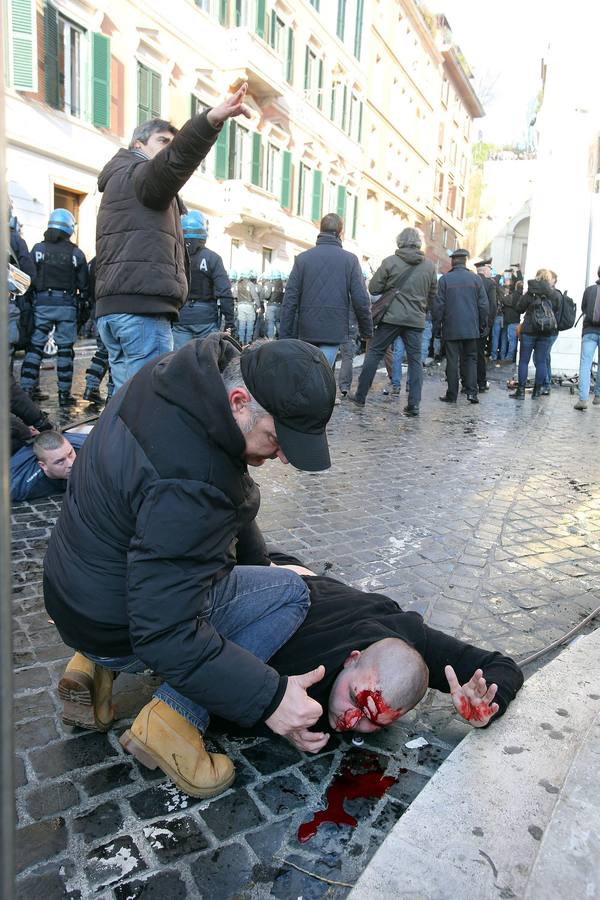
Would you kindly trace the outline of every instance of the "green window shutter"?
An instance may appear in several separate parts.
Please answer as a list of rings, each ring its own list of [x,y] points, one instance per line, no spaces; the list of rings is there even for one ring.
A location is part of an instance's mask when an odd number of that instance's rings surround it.
[[[137,74],[137,125],[141,124],[151,118],[150,109],[150,70],[138,63]]]
[[[257,0],[256,5],[256,25],[255,30],[258,36],[264,39],[266,32],[266,0]]]
[[[360,59],[361,54],[362,42],[363,17],[364,5],[364,0],[357,0],[356,9],[355,35],[354,38],[354,54],[357,59]]]
[[[336,33],[338,38],[343,41],[344,40],[345,26],[346,4],[346,0],[338,0],[337,20],[336,29]]]
[[[261,135],[256,132],[252,134],[252,154],[251,177],[251,183],[258,186],[262,186],[262,146]]]
[[[330,119],[335,122],[336,110],[336,104],[337,84],[334,82],[332,86],[331,99]]]
[[[95,126],[107,128],[110,126],[110,67],[111,63],[110,48],[110,38],[98,33],[92,33],[92,122]]]
[[[46,3],[44,13],[44,63],[45,85],[45,100],[51,106],[58,109],[60,104],[59,81],[59,58],[58,11],[50,3]]]
[[[219,10],[218,14],[220,25],[227,27],[229,20],[229,15],[228,0],[219,0]]]
[[[359,143],[361,142],[362,138],[363,113],[363,103],[361,100],[359,103],[359,110],[358,131],[357,138]]]
[[[314,222],[320,220],[322,207],[322,172],[314,169],[313,176],[313,186],[312,201],[311,218]]]
[[[150,99],[150,108],[151,118],[159,118],[161,114],[161,76],[157,73],[151,70]]]
[[[340,185],[339,184],[337,194],[337,206],[336,210],[337,214],[343,218],[345,218],[346,210],[346,190],[344,186]]]
[[[347,123],[347,111],[348,89],[346,84],[344,84],[343,89],[342,114],[342,119],[341,124],[342,130],[346,131]]]
[[[220,180],[225,180],[228,178],[229,156],[229,143],[230,133],[229,122],[225,122],[222,127],[215,144],[215,177]]]
[[[294,36],[293,29],[289,26],[288,31],[286,78],[287,82],[291,84],[293,80],[294,46]]]
[[[292,172],[291,151],[283,151],[282,168],[281,195],[281,206],[289,210],[291,203],[291,178]]]
[[[358,196],[355,195],[353,199],[353,206],[352,229],[352,238],[356,239],[357,234],[358,214]]]
[[[318,85],[317,106],[319,109],[323,109],[323,91],[322,93],[323,85],[323,60],[319,58],[318,77]]]
[[[240,27],[242,23],[242,0],[236,0],[235,7],[235,26]]]
[[[37,91],[37,45],[36,12],[35,0],[10,0],[10,16],[11,32],[10,37],[12,52],[12,64],[11,83],[16,90],[31,91]]]
[[[304,89],[308,90],[310,86],[309,78],[310,70],[310,52],[309,47],[306,47],[305,52],[305,57],[304,80]]]
[[[276,27],[277,17],[274,11],[270,17],[269,38],[269,43],[271,47],[275,48],[276,38]]]

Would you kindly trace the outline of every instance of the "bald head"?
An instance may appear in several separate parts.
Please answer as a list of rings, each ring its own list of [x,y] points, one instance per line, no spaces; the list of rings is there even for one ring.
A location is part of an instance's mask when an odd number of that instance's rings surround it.
[[[396,719],[414,707],[423,698],[428,686],[429,672],[423,658],[415,649],[399,638],[387,638],[372,644],[363,651],[353,650],[348,657],[330,692],[329,703],[329,722],[337,730],[373,731],[390,724]]]

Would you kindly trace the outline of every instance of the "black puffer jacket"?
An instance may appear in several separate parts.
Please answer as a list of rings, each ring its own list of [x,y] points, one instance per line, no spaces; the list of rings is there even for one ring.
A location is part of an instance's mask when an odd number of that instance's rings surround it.
[[[234,309],[234,302],[229,279],[220,255],[206,247],[204,241],[193,239],[185,241],[190,263],[190,287],[187,302],[181,309],[179,318],[182,325],[205,325],[218,324],[218,302],[221,314],[225,316],[225,328],[233,328],[235,324]]]
[[[281,313],[280,338],[299,338],[310,343],[339,344],[349,339],[349,310],[351,304],[358,320],[361,337],[366,338],[372,335],[373,329],[369,295],[366,289],[358,258],[353,254],[343,249],[341,239],[329,233],[319,233],[315,247],[297,256],[285,290]]]
[[[523,294],[517,306],[518,311],[525,314],[521,326],[521,333],[534,336],[541,336],[535,326],[532,314],[532,307],[540,298],[547,299],[550,303],[556,319],[558,318],[562,301],[562,296],[559,291],[551,287],[549,283],[545,281],[536,279],[532,279],[527,282],[528,286],[527,292]],[[557,327],[543,335],[544,338],[558,334],[558,327]]]
[[[96,245],[96,316],[115,314],[167,315],[176,320],[188,293],[185,252],[180,217],[186,210],[177,194],[210,150],[220,131],[211,126],[204,112],[189,120],[175,137],[171,144],[150,160],[137,151],[122,149],[106,164],[98,179],[99,190],[103,193],[97,220]]]
[[[285,687],[275,671],[244,649],[220,636],[207,620],[197,618],[207,611],[211,585],[239,562],[269,565],[263,538],[255,522],[260,502],[259,490],[242,459],[246,441],[231,414],[220,371],[238,351],[231,339],[215,333],[201,342],[191,341],[177,352],[163,356],[142,368],[109,404],[77,458],[59,518],[51,537],[44,565],[46,605],[64,641],[71,647],[100,656],[120,656],[133,653],[185,696],[214,712],[240,723],[254,724],[281,695]]]

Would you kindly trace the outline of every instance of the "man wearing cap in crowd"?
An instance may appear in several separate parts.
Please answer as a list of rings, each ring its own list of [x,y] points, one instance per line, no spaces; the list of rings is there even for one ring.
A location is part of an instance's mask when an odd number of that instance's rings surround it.
[[[113,722],[112,694],[113,672],[154,672],[165,681],[121,738],[122,745],[145,765],[160,768],[186,793],[207,798],[227,788],[234,779],[234,766],[226,756],[205,751],[202,738],[211,712],[246,726],[260,721],[304,750],[315,752],[325,745],[327,735],[308,731],[323,713],[319,704],[309,698],[305,689],[324,675],[323,669],[282,679],[266,662],[303,621],[310,601],[305,583],[294,573],[271,565],[256,519],[260,502],[259,490],[247,469],[273,458],[313,472],[330,466],[325,428],[335,402],[335,378],[321,351],[297,339],[260,343],[243,350],[227,335],[215,333],[143,367],[110,402],[75,463],[65,501],[50,541],[44,565],[45,604],[64,641],[76,651],[59,683],[64,723],[106,732]]]
[[[491,268],[492,258],[475,262],[475,268],[484,286],[488,302],[488,314],[486,332],[479,337],[477,351],[477,380],[479,392],[484,392],[488,390],[486,356],[488,337],[495,321],[497,309],[497,284],[491,276],[492,272]]]
[[[439,400],[448,403],[456,403],[458,394],[459,363],[464,376],[468,401],[478,404],[477,387],[477,349],[479,338],[486,332],[488,320],[488,301],[481,278],[466,268],[468,253],[465,249],[456,249],[451,256],[452,269],[440,278],[436,298],[433,305],[432,314],[435,332],[440,329],[445,342],[447,391]]]

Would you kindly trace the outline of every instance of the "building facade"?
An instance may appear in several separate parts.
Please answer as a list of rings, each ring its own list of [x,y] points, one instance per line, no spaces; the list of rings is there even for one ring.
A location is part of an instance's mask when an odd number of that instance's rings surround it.
[[[54,206],[71,208],[78,222],[76,238],[88,257],[94,254],[96,212],[100,202],[96,177],[108,159],[128,141],[136,124],[158,116],[180,126],[193,113],[216,103],[232,86],[247,80],[252,119],[227,122],[210,154],[181,192],[186,205],[207,215],[210,225],[209,245],[222,254],[227,268],[289,271],[297,253],[313,245],[322,213],[336,211],[346,219],[344,244],[374,266],[392,249],[396,233],[405,224],[417,225],[436,240],[447,226],[449,249],[462,235],[460,161],[470,137],[462,116],[478,114],[465,65],[446,45],[439,47],[439,27],[411,0],[195,0],[146,0],[7,0],[7,178],[11,199],[29,245],[39,240]],[[444,128],[443,154],[437,148],[441,119],[451,118]],[[461,130],[460,149],[453,148],[453,128]],[[445,186],[434,196],[440,164]]]

